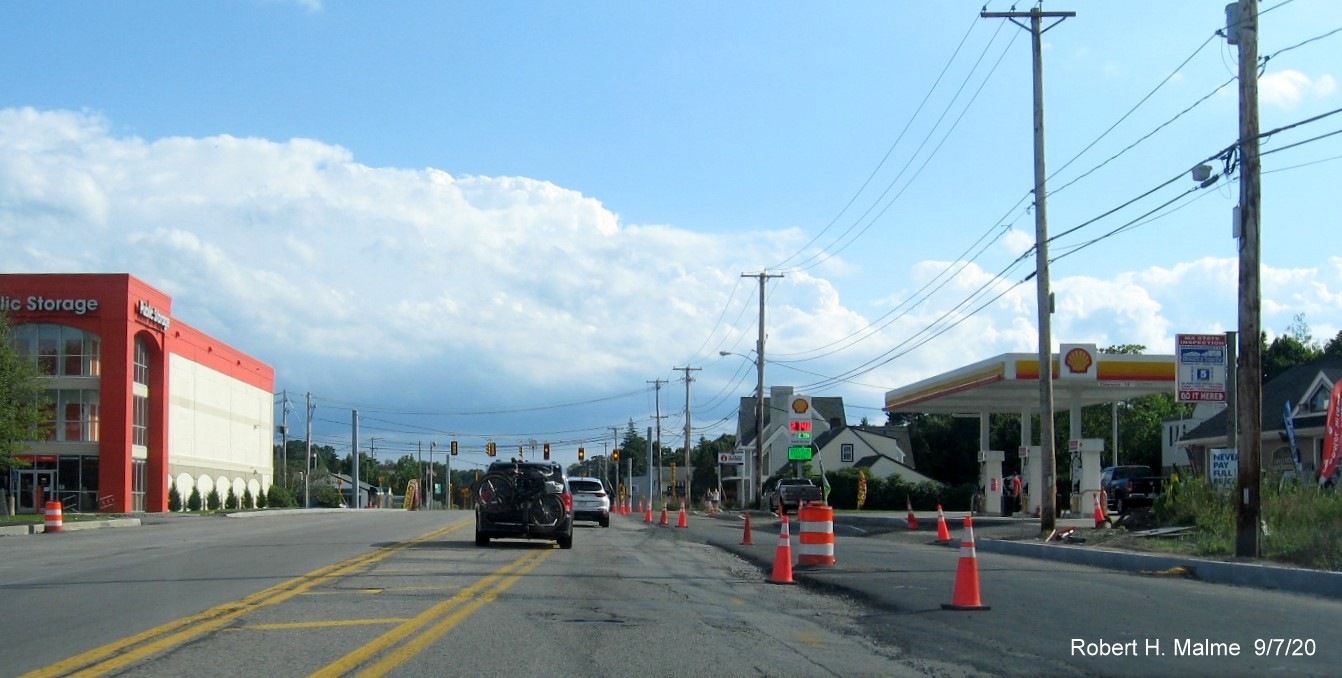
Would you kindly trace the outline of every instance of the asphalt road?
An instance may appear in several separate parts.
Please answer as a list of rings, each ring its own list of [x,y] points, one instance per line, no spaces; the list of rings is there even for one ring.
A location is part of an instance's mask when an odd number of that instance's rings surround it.
[[[797,586],[767,582],[779,550],[778,523],[771,518],[752,523],[754,546],[743,546],[740,516],[691,517],[688,529],[644,524],[639,516],[613,517],[611,528],[578,527],[574,550],[558,550],[543,542],[499,542],[485,549],[474,546],[469,512],[354,511],[337,513],[236,518],[160,517],[141,527],[0,539],[0,675],[240,675],[595,675],[834,676],[969,675],[1334,675],[1341,653],[1331,628],[1342,612],[1339,600],[1124,573],[980,551],[975,563],[985,611],[943,611],[954,593],[961,549],[929,544],[931,533],[886,532],[838,535],[835,567],[795,568]]]
[[[357,511],[332,514],[276,515],[252,518],[180,518],[146,526],[9,538],[0,543],[0,609],[24,613],[0,615],[0,675],[271,676],[401,675],[748,676],[866,676],[973,675],[952,663],[923,662],[872,643],[859,630],[864,609],[846,600],[797,587],[770,587],[755,567],[714,547],[677,538],[618,517],[609,528],[581,525],[572,550],[560,550],[545,542],[499,540],[484,549],[473,545],[472,515],[462,512]]]

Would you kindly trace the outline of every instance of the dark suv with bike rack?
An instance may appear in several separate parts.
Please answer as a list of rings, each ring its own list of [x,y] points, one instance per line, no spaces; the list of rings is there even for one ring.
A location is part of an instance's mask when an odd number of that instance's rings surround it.
[[[563,549],[572,549],[573,527],[573,503],[562,466],[553,462],[531,462],[513,460],[493,462],[475,487],[476,521],[475,544],[486,547],[492,538],[511,538],[555,541]]]

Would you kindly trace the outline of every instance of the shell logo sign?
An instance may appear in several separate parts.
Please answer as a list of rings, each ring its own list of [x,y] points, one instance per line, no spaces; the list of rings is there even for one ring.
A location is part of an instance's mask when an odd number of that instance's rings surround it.
[[[1097,379],[1098,373],[1095,356],[1097,350],[1095,344],[1062,344],[1060,350],[1062,368],[1059,375],[1059,379]]]
[[[793,399],[791,406],[792,412],[796,415],[803,416],[807,414],[810,408],[810,401],[809,397],[798,397]]]

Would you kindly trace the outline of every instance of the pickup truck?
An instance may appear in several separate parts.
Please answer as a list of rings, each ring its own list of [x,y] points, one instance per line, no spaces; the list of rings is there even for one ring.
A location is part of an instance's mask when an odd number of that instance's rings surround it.
[[[789,510],[796,511],[802,504],[812,501],[823,501],[823,488],[815,484],[809,478],[783,478],[778,480],[766,491],[765,496],[769,510],[785,516]]]
[[[1101,471],[1100,486],[1107,494],[1108,508],[1121,515],[1127,513],[1130,507],[1151,506],[1161,491],[1164,479],[1153,472],[1148,466],[1138,465],[1107,467]]]

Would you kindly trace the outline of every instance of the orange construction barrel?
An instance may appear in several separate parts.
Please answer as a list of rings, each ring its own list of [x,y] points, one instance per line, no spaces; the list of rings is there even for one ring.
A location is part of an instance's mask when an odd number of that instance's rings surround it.
[[[62,504],[58,501],[49,501],[45,503],[45,512],[44,531],[49,533],[54,532],[63,532],[63,526]]]
[[[834,545],[833,508],[820,502],[811,502],[799,508],[798,521],[800,525],[798,565],[835,565]]]

